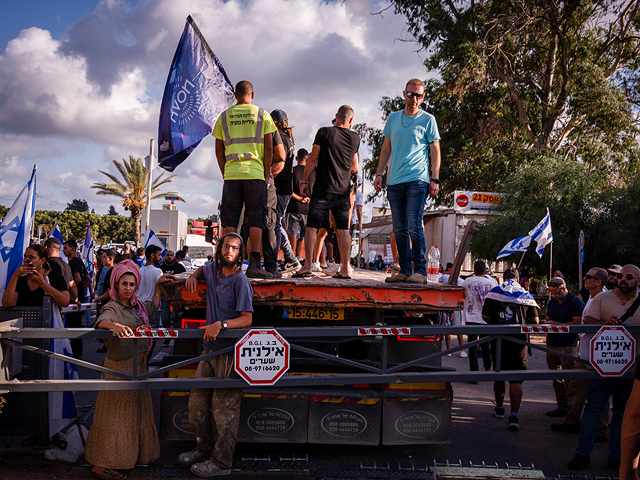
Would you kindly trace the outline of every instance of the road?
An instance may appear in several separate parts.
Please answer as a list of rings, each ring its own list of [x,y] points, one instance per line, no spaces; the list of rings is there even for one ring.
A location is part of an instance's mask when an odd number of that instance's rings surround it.
[[[386,468],[387,462],[393,470],[400,464],[404,468],[422,469],[434,463],[461,463],[465,466],[497,463],[501,469],[509,465],[535,466],[549,479],[572,473],[565,467],[575,453],[577,434],[557,433],[550,429],[551,423],[561,420],[545,416],[545,412],[555,409],[555,401],[551,381],[533,381],[524,383],[524,397],[520,412],[520,431],[514,432],[507,429],[507,419],[496,419],[493,415],[493,383],[453,383],[454,398],[452,408],[453,437],[450,444],[433,445],[383,446],[359,446],[300,444],[237,444],[236,455],[243,472],[233,474],[233,478],[255,478],[257,472],[267,473],[261,468],[286,466],[287,462],[275,466],[273,461],[280,455],[287,458],[305,459],[291,464],[293,472],[270,472],[274,478],[317,478],[318,469],[360,469],[361,463],[365,468],[359,476],[366,479],[367,467]],[[70,478],[86,475],[88,471],[62,462],[52,462],[33,455],[4,454],[0,448],[0,480],[29,478],[35,480]],[[191,443],[162,441],[162,457],[152,465],[153,470],[131,472],[130,477],[143,475],[147,478],[189,478],[188,471],[165,468],[175,465],[177,454],[193,447]],[[589,478],[610,476],[616,478],[618,473],[607,469],[607,443],[596,443],[590,465],[584,472]],[[443,358],[443,365],[464,371],[469,369],[468,360],[455,355]],[[105,354],[94,353],[99,344],[94,340],[85,342],[85,359],[99,363]],[[532,369],[547,368],[543,352],[535,351],[529,361]],[[93,404],[96,393],[76,392],[76,403],[80,406]],[[266,458],[270,456],[273,462],[242,461],[243,457]],[[96,378],[95,374],[81,368],[81,377]],[[14,439],[12,446],[19,445],[19,439]],[[456,345],[455,335],[451,344]]]

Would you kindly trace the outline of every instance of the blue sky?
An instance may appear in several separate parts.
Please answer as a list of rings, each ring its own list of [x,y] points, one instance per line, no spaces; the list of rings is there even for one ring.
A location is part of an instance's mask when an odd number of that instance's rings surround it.
[[[124,212],[116,197],[97,196],[91,185],[106,179],[98,170],[116,172],[109,160],[148,155],[149,138],[156,138],[160,99],[168,70],[188,13],[193,16],[233,82],[249,78],[256,89],[255,103],[270,111],[278,107],[288,113],[297,148],[310,148],[317,128],[328,124],[341,104],[350,104],[355,109],[355,122],[381,126],[378,104],[382,96],[400,94],[407,79],[427,76],[414,44],[396,41],[405,35],[405,20],[387,11],[383,16],[370,14],[388,5],[385,1],[359,0],[328,2],[317,0],[145,0],[59,1],[27,0],[5,3],[0,24],[0,144],[0,203],[9,206],[27,180],[33,164],[38,163],[38,209],[62,210],[73,198],[85,199],[96,212],[104,214],[112,203],[120,213]],[[192,218],[214,213],[221,194],[221,175],[214,158],[213,139],[209,136],[176,172],[177,176],[171,185],[188,201],[179,207]],[[153,201],[152,208],[161,208],[162,200]]]

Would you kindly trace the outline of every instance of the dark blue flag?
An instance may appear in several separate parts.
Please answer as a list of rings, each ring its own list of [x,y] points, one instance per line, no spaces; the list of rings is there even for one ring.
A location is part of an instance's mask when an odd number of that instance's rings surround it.
[[[171,172],[186,159],[199,144],[203,138],[211,133],[219,115],[233,104],[235,98],[233,88],[221,63],[207,43],[191,16],[189,16],[172,62],[162,100],[159,124],[159,166]]]

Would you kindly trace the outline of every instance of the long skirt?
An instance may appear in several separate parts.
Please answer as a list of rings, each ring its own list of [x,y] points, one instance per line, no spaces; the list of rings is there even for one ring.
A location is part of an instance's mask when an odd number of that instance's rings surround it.
[[[145,465],[160,457],[159,439],[154,421],[151,394],[147,389],[138,391],[101,391],[97,398],[93,422],[87,438],[85,450],[85,459],[93,465],[117,469],[133,469],[136,464]],[[133,374],[133,357],[117,361],[106,359],[103,366],[124,373]],[[138,353],[138,373],[147,372],[145,353]],[[121,378],[103,373],[101,378],[107,380],[121,380]]]

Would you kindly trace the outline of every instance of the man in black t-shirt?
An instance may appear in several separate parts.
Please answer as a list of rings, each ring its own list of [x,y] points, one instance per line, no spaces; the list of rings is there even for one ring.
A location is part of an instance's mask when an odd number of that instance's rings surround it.
[[[322,226],[322,221],[327,211],[331,212],[336,222],[336,232],[338,236],[341,258],[350,259],[351,239],[349,234],[351,179],[351,173],[358,172],[358,162],[357,157],[360,141],[359,135],[350,130],[355,112],[349,105],[343,105],[338,110],[334,126],[320,128],[316,135],[311,154],[307,162],[301,184],[301,197],[308,196],[308,184],[312,171],[316,169],[316,180],[309,207],[305,237],[305,251],[306,259],[311,259],[318,229]],[[349,261],[343,261],[340,269],[334,276],[335,278],[350,279]],[[310,277],[312,270],[311,261],[306,261],[304,268],[294,276]]]
[[[71,300],[79,305],[86,302],[85,289],[91,281],[83,262],[76,254],[77,250],[77,242],[71,239],[64,242],[63,251],[69,260],[69,266],[72,272],[75,284],[77,288],[77,298]],[[68,328],[83,328],[82,321],[84,314],[83,312],[71,312],[66,314],[67,324]],[[82,339],[71,339],[70,341],[74,358],[81,359],[83,351]]]
[[[310,195],[303,198],[300,194],[300,183],[302,181],[307,160],[309,156],[309,152],[304,148],[298,150],[296,158],[297,164],[293,169],[292,176],[292,196],[287,208],[285,224],[285,228],[289,238],[290,244],[297,258],[300,256],[300,251],[305,232],[309,207]],[[307,191],[312,195],[315,178],[315,170],[309,178]]]
[[[186,268],[175,260],[175,253],[171,250],[167,250],[164,259],[159,267],[164,274],[174,275],[186,272]]]
[[[62,246],[61,241],[54,237],[50,237],[44,242],[44,247],[48,255],[48,262],[51,267],[51,270],[61,274],[64,278],[69,292],[71,301],[73,301],[77,296],[77,290],[71,269],[68,264],[63,261],[60,257],[60,253]]]

